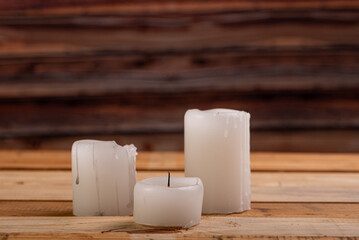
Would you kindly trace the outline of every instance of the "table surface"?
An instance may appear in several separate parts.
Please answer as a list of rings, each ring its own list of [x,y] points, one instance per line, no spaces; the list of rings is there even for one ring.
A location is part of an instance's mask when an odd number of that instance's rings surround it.
[[[0,156],[0,239],[55,239],[138,238],[216,238],[220,239],[243,238],[276,238],[280,237],[293,239],[300,238],[335,238],[359,236],[359,154],[251,153],[252,181],[252,209],[243,213],[226,215],[203,215],[200,224],[189,229],[167,228],[153,228],[135,224],[132,217],[76,217],[72,215],[71,160],[69,151],[8,151],[2,150]],[[166,176],[168,170],[172,171],[172,176],[184,176],[184,153],[168,152],[141,152],[137,159],[137,180],[155,176]]]

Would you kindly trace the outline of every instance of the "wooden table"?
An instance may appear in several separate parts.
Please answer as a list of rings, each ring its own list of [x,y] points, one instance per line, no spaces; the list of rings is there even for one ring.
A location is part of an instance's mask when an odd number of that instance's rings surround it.
[[[295,154],[273,153],[251,153],[252,178],[252,210],[240,214],[222,215],[204,215],[200,224],[187,230],[172,228],[152,228],[135,224],[132,217],[72,217],[72,202],[70,152],[66,151],[0,151],[0,239],[51,239],[136,238],[215,238],[219,239],[244,238],[294,238],[309,237],[334,238],[359,236],[359,154]],[[165,176],[167,170],[171,170],[174,176],[183,176],[183,153],[160,153],[140,153],[137,160],[138,180],[154,176]]]

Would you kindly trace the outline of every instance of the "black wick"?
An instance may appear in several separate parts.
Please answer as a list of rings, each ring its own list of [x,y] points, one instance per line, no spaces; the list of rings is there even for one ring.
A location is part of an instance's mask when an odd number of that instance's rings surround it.
[[[168,187],[170,187],[170,172],[168,170]]]

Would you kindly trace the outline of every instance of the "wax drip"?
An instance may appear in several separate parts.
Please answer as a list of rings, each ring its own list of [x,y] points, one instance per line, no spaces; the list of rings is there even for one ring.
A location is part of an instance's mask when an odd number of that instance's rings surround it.
[[[119,199],[118,196],[118,183],[116,178],[116,184],[115,189],[116,187],[115,191],[116,189],[115,193],[116,191],[116,196],[117,210],[117,214],[120,215]]]
[[[241,124],[241,139],[245,139],[240,145],[240,179],[240,211],[243,211],[244,209],[243,205],[244,203],[244,192],[245,192],[244,187],[245,175],[244,177],[245,172],[243,168],[244,166],[244,161],[246,161],[245,152],[246,149],[244,145],[246,145],[245,133],[246,129],[245,131],[246,126],[245,122]],[[240,116],[241,121],[242,123],[242,119],[243,115]]]
[[[130,145],[126,145],[122,148],[125,148],[129,159],[128,163],[129,171],[129,175],[128,173],[129,179],[129,186],[130,184],[129,192],[129,196],[128,203],[126,206],[127,208],[132,209],[133,209],[133,188],[136,182],[136,174],[137,176],[136,167],[136,162],[137,148],[132,144]],[[133,175],[134,172],[135,178],[132,177]],[[123,147],[119,146],[120,149],[123,149],[121,148]]]
[[[251,176],[250,169],[250,116],[248,113],[246,116],[247,123],[246,132],[247,135],[246,140],[247,141],[246,148],[247,157],[246,162],[246,177],[248,180],[248,182],[246,186],[246,198],[247,202],[246,204],[246,208],[249,209],[251,208],[250,203],[251,194],[250,187],[251,183],[251,179],[250,174]]]
[[[96,164],[95,171],[96,184],[96,188],[98,203],[98,211],[100,216],[104,214],[103,213],[101,210],[100,198],[99,183],[98,172],[98,168],[97,164]],[[93,152],[92,150],[93,164],[95,164],[96,163],[95,159],[95,143],[92,144],[92,148]]]
[[[78,147],[79,143],[77,143],[76,146],[76,174],[77,172],[76,181],[77,186],[79,183],[79,174],[78,159]]]
[[[190,221],[182,226],[184,229],[190,228],[191,226],[195,225],[195,221],[194,220],[190,220]]]

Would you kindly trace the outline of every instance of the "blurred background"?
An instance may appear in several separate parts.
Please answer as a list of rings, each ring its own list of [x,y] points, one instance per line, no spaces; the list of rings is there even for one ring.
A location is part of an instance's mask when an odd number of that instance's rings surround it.
[[[102,0],[14,0],[0,2],[0,149],[70,149],[73,141],[86,138],[114,140],[120,144],[134,143],[140,150],[153,151],[183,151],[183,119],[185,111],[192,108],[207,109],[220,107],[244,110],[251,113],[251,150],[256,151],[310,152],[359,152],[359,1],[353,0],[255,0],[222,1],[202,0],[152,0],[124,1]]]

